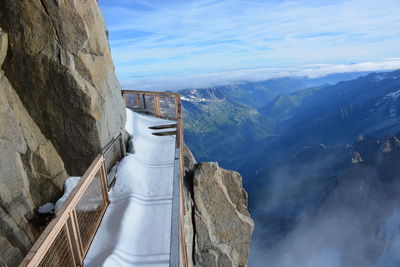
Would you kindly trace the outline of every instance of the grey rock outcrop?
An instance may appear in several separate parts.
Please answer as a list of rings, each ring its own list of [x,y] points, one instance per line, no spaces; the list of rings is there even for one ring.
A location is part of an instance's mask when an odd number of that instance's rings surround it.
[[[351,160],[352,163],[356,164],[362,162],[363,160],[359,152],[355,151],[356,152],[353,152]]]
[[[247,194],[242,186],[242,179],[239,173],[222,169],[214,162],[197,164],[194,170],[194,176],[193,185],[195,209],[194,208],[195,220],[195,253],[194,257],[196,266],[246,266],[248,259],[248,252],[251,239],[251,235],[254,228],[254,224],[247,209]]]
[[[53,144],[62,158],[69,173],[73,175],[81,175],[90,164],[94,158],[109,141],[123,131],[125,112],[120,91],[120,85],[115,75],[103,19],[96,1],[27,0],[19,1],[3,1],[0,7],[0,25],[9,35],[9,52],[2,67],[11,84],[18,94],[29,113],[42,132]]]
[[[249,248],[254,224],[247,209],[247,194],[242,185],[242,179],[239,173],[232,171],[221,169],[216,162],[204,163],[197,163],[189,149],[185,147],[184,159],[185,161],[185,205],[184,228],[186,247],[189,258],[189,266],[247,266]]]
[[[82,175],[97,154],[116,136],[123,131],[125,120],[125,112],[120,91],[120,85],[115,75],[102,16],[96,1],[26,0],[19,1],[3,1],[0,7],[0,247],[0,266],[17,266],[40,234],[41,229],[28,223],[26,215],[46,202],[56,200],[61,194],[64,181],[70,174]]]
[[[193,211],[194,207],[193,194],[193,171],[196,163],[197,163],[192,153],[185,143],[184,150],[184,169],[185,173],[184,180],[184,206],[183,225],[183,229],[185,241],[187,255],[189,255],[188,262],[188,267],[192,267],[194,263],[193,261],[194,249],[194,239],[195,235],[194,230],[194,215]]]
[[[1,69],[2,64],[7,53],[7,35],[0,29],[0,253],[0,265],[16,266],[31,247],[37,236],[37,229],[31,227],[24,215],[47,201],[54,201],[62,191],[63,182],[67,176],[63,162],[51,142],[42,133],[32,119]]]

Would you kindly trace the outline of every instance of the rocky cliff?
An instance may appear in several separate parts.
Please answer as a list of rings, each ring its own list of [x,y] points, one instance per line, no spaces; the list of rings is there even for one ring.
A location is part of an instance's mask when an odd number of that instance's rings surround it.
[[[247,266],[249,247],[254,224],[247,209],[247,194],[242,185],[242,179],[239,173],[222,169],[215,162],[203,163],[197,163],[189,149],[185,147],[185,168],[186,172],[185,181],[186,213],[184,219],[186,244],[188,253],[193,258],[189,259],[191,266]]]
[[[109,49],[106,30],[96,1],[23,0],[19,1],[3,1],[0,7],[0,250],[0,266],[17,266],[39,236],[41,228],[31,220],[37,208],[48,201],[53,202],[61,195],[64,180],[71,175],[82,175],[94,158],[114,137],[123,132],[125,121],[125,112]],[[190,258],[190,266],[247,266],[249,242],[254,225],[247,210],[247,193],[243,190],[241,177],[238,173],[221,169],[216,163],[196,163],[188,149],[186,154],[185,221],[186,244]]]
[[[20,1],[4,1],[0,7],[0,26],[8,34],[9,44],[9,52],[2,67],[11,84],[18,94],[30,115],[46,137],[51,140],[63,160],[67,170],[73,175],[80,175],[105,145],[123,129],[125,117],[124,107],[120,95],[120,85],[115,75],[103,19],[96,1],[24,0]]]
[[[27,251],[37,236],[36,229],[29,224],[24,215],[48,200],[53,200],[61,193],[63,182],[67,175],[63,162],[51,142],[46,138],[30,116],[4,73],[0,69],[0,159],[0,241],[1,253],[0,262],[7,263],[12,266],[17,264]],[[7,34],[0,32],[0,67],[7,52]],[[43,193],[43,188],[47,189]]]
[[[28,219],[35,209],[46,202],[56,200],[61,194],[64,180],[70,175],[82,175],[96,155],[116,136],[122,131],[125,120],[124,108],[120,94],[120,87],[115,75],[103,21],[96,1],[21,0],[23,1],[3,1],[0,8],[0,78],[0,265],[15,266],[20,262],[38,236],[40,229]]]

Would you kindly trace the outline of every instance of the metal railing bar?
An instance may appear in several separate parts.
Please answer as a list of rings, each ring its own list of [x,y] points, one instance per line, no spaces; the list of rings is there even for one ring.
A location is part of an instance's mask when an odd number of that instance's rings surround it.
[[[90,184],[96,176],[95,176],[103,164],[104,159],[103,155],[98,155],[82,177],[80,181],[57,213],[56,216],[49,224],[19,266],[37,266],[44,257],[51,246],[64,226],[68,225],[68,220],[72,220],[70,225],[72,228],[68,229],[78,234],[79,229],[74,228],[74,216],[69,216],[75,212],[75,208],[78,202],[83,195]],[[83,244],[78,242],[80,247]],[[78,258],[82,254],[78,253]]]
[[[160,117],[161,113],[160,115],[160,99],[159,95],[155,95],[154,97],[155,111],[157,117]]]
[[[103,154],[105,158],[106,156],[114,146],[117,140],[120,140],[118,139],[122,138],[122,134],[120,132],[120,134],[109,142],[105,148],[105,149],[102,150],[105,151],[101,154]]]
[[[72,248],[72,254],[75,260],[76,265],[78,265],[82,262],[83,254],[82,256],[83,250],[83,248],[81,240],[79,236],[79,229],[77,228],[76,221],[76,215],[74,211],[71,211],[70,214],[69,218],[67,220],[66,224],[69,234],[70,245]]]
[[[98,230],[99,230],[99,228],[98,226],[97,228],[91,237],[88,243],[88,246],[84,256],[83,255],[82,263],[86,256],[87,252],[89,249],[96,235]],[[102,211],[100,216],[96,223],[96,225],[100,226],[101,223],[104,217],[104,215],[110,202],[106,202],[105,207]]]
[[[180,166],[179,162],[180,154],[179,148],[175,148],[175,158],[173,182],[173,191],[172,204],[171,225],[171,229],[170,252],[170,266],[175,267],[180,266],[181,259],[180,244],[180,192]]]
[[[122,136],[122,134],[120,134],[115,138],[108,144],[104,150],[103,154],[104,156],[106,178],[107,186],[107,187],[109,191],[115,182],[115,172],[112,177],[109,175],[111,170],[115,164],[119,159],[120,161],[125,155],[125,145]],[[112,155],[111,151],[115,151],[117,147],[117,143],[119,147],[119,153],[118,160],[114,157],[110,159],[110,154]],[[115,153],[114,156],[116,156]]]
[[[180,96],[180,94],[178,93],[172,92],[168,92],[150,91],[132,90],[130,90],[124,89],[120,91],[123,93],[130,93],[142,95],[151,95],[168,96]]]

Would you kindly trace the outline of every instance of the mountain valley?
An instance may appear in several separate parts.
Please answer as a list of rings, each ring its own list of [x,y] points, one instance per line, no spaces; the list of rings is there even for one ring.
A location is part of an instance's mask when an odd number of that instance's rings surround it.
[[[301,266],[308,266],[310,259],[323,254],[322,248],[328,253],[339,254],[344,258],[336,266],[392,266],[380,264],[394,259],[387,254],[395,244],[384,236],[378,241],[372,238],[382,232],[381,228],[397,211],[395,203],[400,200],[396,193],[400,171],[397,163],[399,159],[400,107],[400,70],[383,73],[372,73],[330,85],[325,83],[306,88],[299,85],[299,80],[288,82],[289,78],[269,84],[280,85],[267,90],[268,94],[254,96],[254,91],[239,90],[236,86],[182,91],[185,114],[186,140],[193,150],[204,161],[211,157],[220,161],[221,165],[237,170],[243,175],[245,187],[249,194],[249,207],[255,222],[250,263],[256,266],[267,260],[273,266],[294,266],[286,263],[302,258],[296,246],[317,233],[305,226],[314,225],[322,232],[320,246],[311,246]],[[343,227],[348,224],[349,235],[356,240],[362,234],[354,229],[355,225],[364,231],[370,232],[363,244],[355,247],[353,252],[363,255],[372,248],[376,254],[355,259],[346,252],[340,250],[341,246],[330,246],[332,239],[346,247],[351,246],[350,239],[342,236],[337,226],[328,225],[325,221],[332,221]],[[281,84],[291,84],[296,89],[291,90]],[[287,249],[291,251],[287,259],[283,255]],[[262,99],[266,99],[265,104],[261,105]],[[374,208],[384,205],[385,209]],[[332,231],[337,237],[328,234]],[[335,215],[341,220],[331,218]],[[276,90],[276,95],[269,92]]]

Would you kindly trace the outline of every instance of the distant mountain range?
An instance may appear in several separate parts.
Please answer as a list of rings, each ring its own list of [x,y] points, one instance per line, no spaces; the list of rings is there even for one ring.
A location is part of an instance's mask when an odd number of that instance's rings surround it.
[[[251,186],[249,192],[252,204],[251,212],[256,223],[249,266],[343,266],[390,267],[399,265],[398,246],[400,239],[400,163],[400,133],[380,139],[369,136],[361,136],[352,144],[338,146],[312,145],[301,149],[272,167],[260,172],[258,176],[263,181]]]
[[[185,140],[189,145],[194,154],[199,161],[209,161],[213,158],[218,160],[221,165],[226,168],[230,168],[241,165],[245,159],[244,154],[249,153],[248,148],[273,132],[273,127],[272,123],[268,118],[261,115],[256,109],[233,100],[229,98],[219,89],[215,88],[210,89],[192,90],[187,90],[181,91],[184,111]]]
[[[322,247],[332,254],[339,253],[341,258],[338,265],[307,265],[308,255],[299,266],[397,266],[400,262],[388,252],[394,250],[396,242],[400,242],[400,233],[395,232],[396,237],[376,237],[383,234],[380,226],[387,224],[396,213],[396,203],[400,203],[400,153],[400,70],[391,72],[377,73],[358,73],[328,77],[324,79],[288,78],[203,89],[182,91],[185,114],[185,139],[195,154],[203,161],[218,160],[222,166],[238,170],[243,176],[246,189],[249,194],[250,209],[256,223],[251,261],[255,266],[267,260],[270,266],[292,266],[301,256],[296,244],[320,235],[322,240],[320,246],[310,246],[309,253],[316,257],[323,254]],[[347,235],[355,239],[365,237],[362,244],[354,245],[353,252],[341,251],[351,247],[350,241],[339,230],[349,224]],[[290,265],[282,264],[286,259],[272,255],[284,255],[289,246],[294,262]],[[337,239],[324,232],[331,230],[317,227],[330,228]],[[326,220],[336,222],[338,226],[331,226]],[[358,233],[358,228],[371,233]],[[329,245],[332,240],[341,244]],[[351,258],[351,254],[364,256]],[[400,226],[400,212],[397,221]],[[367,250],[375,252],[368,255]]]
[[[340,80],[350,80],[366,74],[361,72],[342,74],[333,74],[322,78],[310,79],[305,77],[285,78],[273,79],[261,82],[242,82],[237,84],[203,89],[189,89],[179,91],[182,96],[185,118],[185,138],[197,158],[202,161],[217,160],[224,167],[237,170],[243,164],[248,152],[254,154],[260,150],[260,144],[268,141],[268,137],[277,136],[281,130],[287,123],[279,123],[285,119],[292,118],[297,113],[306,108],[312,96],[320,97],[316,94],[319,89],[332,87],[328,84],[336,83]],[[307,99],[306,104],[301,105],[302,101]],[[297,119],[293,118],[292,125]]]
[[[372,73],[350,81],[340,82],[332,86],[327,86],[299,91],[287,96],[280,96],[280,98],[295,98],[301,95],[299,103],[286,109],[286,115],[281,119],[283,113],[269,114],[272,120],[276,119],[274,126],[275,136],[263,140],[263,147],[260,154],[253,154],[239,169],[248,180],[255,178],[255,172],[262,166],[268,167],[287,155],[306,145],[322,143],[328,145],[338,145],[350,143],[360,134],[382,137],[400,132],[400,70],[389,73]],[[266,112],[286,105],[277,105],[278,99],[274,100],[262,108],[260,112]],[[269,160],[267,154],[275,153],[274,159]],[[311,94],[306,90],[312,90]]]

